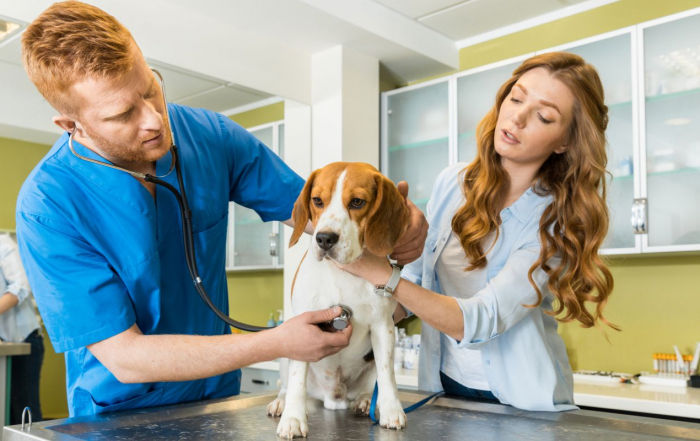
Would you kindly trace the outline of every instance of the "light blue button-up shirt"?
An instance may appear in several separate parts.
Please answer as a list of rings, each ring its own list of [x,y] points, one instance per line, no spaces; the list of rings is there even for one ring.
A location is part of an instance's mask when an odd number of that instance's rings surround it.
[[[35,330],[40,326],[31,300],[29,284],[19,256],[17,245],[8,234],[0,234],[0,296],[8,293],[17,297],[18,303],[12,308],[0,315],[0,339],[10,342],[21,343]]]
[[[547,276],[540,268],[532,274],[544,297],[542,303],[536,308],[524,307],[537,302],[537,293],[528,280],[528,270],[538,260],[540,249],[538,236],[539,222],[544,210],[551,202],[551,197],[541,197],[530,188],[511,206],[502,211],[498,240],[487,255],[487,284],[473,298],[457,299],[464,316],[464,338],[459,342],[449,337],[451,343],[459,348],[480,349],[483,365],[491,392],[504,404],[531,411],[559,411],[577,409],[573,400],[573,378],[564,343],[558,334],[556,319],[546,312],[552,311],[553,296],[546,287]],[[437,261],[450,234],[452,218],[465,200],[459,178],[467,163],[459,163],[445,169],[437,179],[427,209],[427,217],[430,227],[424,251],[420,259],[404,268],[402,277],[429,290],[446,295],[451,293],[442,293],[435,269]],[[419,363],[419,389],[437,392],[443,390],[439,374],[441,362],[440,332],[423,321],[421,352]],[[556,266],[558,262],[550,260],[549,265]]]

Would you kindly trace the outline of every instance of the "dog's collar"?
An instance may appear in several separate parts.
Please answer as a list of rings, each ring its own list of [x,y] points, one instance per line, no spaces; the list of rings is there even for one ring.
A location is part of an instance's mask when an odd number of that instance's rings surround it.
[[[398,284],[400,280],[400,268],[398,265],[392,264],[392,274],[388,282],[384,285],[379,285],[375,286],[374,290],[375,294],[379,295],[383,297],[391,297]]]

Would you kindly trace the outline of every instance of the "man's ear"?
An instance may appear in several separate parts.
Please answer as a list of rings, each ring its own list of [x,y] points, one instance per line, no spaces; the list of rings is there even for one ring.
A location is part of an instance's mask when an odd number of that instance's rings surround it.
[[[63,130],[67,132],[72,132],[76,127],[76,121],[70,117],[62,114],[62,115],[52,117],[53,123]]]
[[[294,230],[289,242],[289,247],[291,247],[297,243],[301,235],[305,230],[307,224],[310,218],[310,196],[314,180],[318,174],[318,170],[315,170],[309,177],[303,189],[295,203],[292,215],[294,222]]]
[[[377,188],[376,198],[365,227],[365,245],[372,254],[382,256],[390,254],[401,236],[407,228],[409,217],[409,210],[403,197],[392,181],[377,172],[375,180]]]

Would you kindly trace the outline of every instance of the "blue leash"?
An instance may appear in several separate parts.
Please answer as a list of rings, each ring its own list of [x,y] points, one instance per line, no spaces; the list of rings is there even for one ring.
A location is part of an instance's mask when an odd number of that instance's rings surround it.
[[[379,422],[375,416],[376,404],[378,396],[378,384],[376,381],[370,406],[369,415],[374,424],[376,424]],[[444,392],[437,392],[410,406],[403,409],[406,414],[415,410],[419,408],[437,396],[442,394]]]

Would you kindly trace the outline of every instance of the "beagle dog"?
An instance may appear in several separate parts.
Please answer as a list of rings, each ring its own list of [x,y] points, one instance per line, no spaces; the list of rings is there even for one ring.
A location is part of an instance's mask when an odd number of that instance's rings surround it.
[[[355,412],[368,415],[374,383],[378,382],[378,409],[381,427],[400,429],[406,426],[406,417],[399,399],[395,380],[393,359],[394,347],[394,325],[392,317],[397,301],[375,294],[373,285],[340,269],[332,260],[345,265],[361,258],[364,248],[376,255],[389,255],[408,226],[409,212],[404,200],[393,183],[369,164],[336,162],[312,173],[294,206],[293,215],[295,227],[289,246],[296,244],[310,219],[315,229],[310,245],[297,271],[292,288],[292,308],[295,315],[340,304],[349,306],[353,312],[351,320],[353,331],[348,348],[315,363],[282,360],[280,372],[282,385],[279,395],[268,407],[268,416],[282,416],[276,433],[283,438],[306,436],[308,432],[306,396],[322,401],[326,409],[347,409],[349,404]]]

